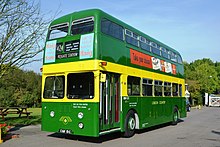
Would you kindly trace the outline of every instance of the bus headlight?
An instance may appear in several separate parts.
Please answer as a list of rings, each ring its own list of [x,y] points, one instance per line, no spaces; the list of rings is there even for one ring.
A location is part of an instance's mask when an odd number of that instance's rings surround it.
[[[83,118],[84,114],[81,112],[78,113],[78,118],[81,119]]]
[[[51,111],[50,114],[51,117],[54,117],[55,116],[55,112],[53,111]]]
[[[78,126],[80,129],[83,129],[84,125],[83,123],[79,123]]]

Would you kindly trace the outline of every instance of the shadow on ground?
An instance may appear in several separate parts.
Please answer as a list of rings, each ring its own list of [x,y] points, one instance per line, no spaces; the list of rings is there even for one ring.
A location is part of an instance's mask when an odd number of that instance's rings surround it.
[[[23,127],[26,127],[28,125],[17,125],[11,128],[10,129],[6,135],[2,137],[3,141],[5,142],[11,139],[15,138],[19,138],[19,135],[21,134],[15,132],[19,130]]]
[[[176,126],[174,125],[170,122],[169,122],[167,123],[166,123],[154,126],[144,129],[138,130],[136,130],[137,135],[138,134],[140,134],[152,131],[158,129],[163,128],[169,126]],[[184,120],[180,119],[179,118],[178,123],[180,123],[184,122]],[[177,123],[176,125],[178,125]]]
[[[24,127],[28,126],[30,125],[23,125],[19,124],[21,125],[16,125],[9,130],[9,133],[11,133],[19,130]]]
[[[110,134],[109,134],[98,137],[93,137],[81,136],[66,134],[59,133],[55,133],[48,135],[49,137],[62,138],[71,140],[87,142],[92,143],[100,143],[109,141],[121,138],[125,138],[123,137],[121,132],[115,132]],[[140,134],[155,130],[156,129],[157,129],[169,126],[172,124],[170,123],[166,123],[164,124],[155,126],[144,129],[138,130],[136,130],[136,134]],[[183,120],[179,120],[179,123],[183,122]]]
[[[117,132],[113,133],[105,135],[98,137],[92,137],[82,136],[72,135],[59,133],[55,133],[48,135],[49,137],[62,138],[71,140],[80,141],[94,143],[100,143],[113,140],[120,138],[121,138],[122,134],[121,136],[121,132]]]
[[[212,130],[211,132],[215,134],[220,135],[220,132]]]

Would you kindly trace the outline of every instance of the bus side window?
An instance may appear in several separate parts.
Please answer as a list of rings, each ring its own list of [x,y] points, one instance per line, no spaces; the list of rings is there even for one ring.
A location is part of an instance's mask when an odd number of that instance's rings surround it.
[[[163,96],[163,83],[164,82],[155,80],[154,83],[154,95],[157,96]]]
[[[170,59],[170,57],[168,53],[168,50],[165,48],[161,47],[161,53],[162,57],[169,59]]]
[[[152,84],[153,80],[149,79],[143,79],[142,84],[142,92],[143,96],[152,96],[153,94],[153,82]]]
[[[102,33],[103,33],[105,34],[113,37],[123,41],[123,27],[117,24],[106,19],[102,19],[101,25],[101,29]]]
[[[177,57],[175,53],[171,51],[169,51],[170,57],[171,60],[175,62],[177,62]]]
[[[179,96],[182,97],[182,84],[179,84]]]
[[[128,85],[127,89],[128,95],[136,95],[134,96],[140,95],[140,78],[129,76],[128,77]]]
[[[172,83],[172,96],[178,96],[178,84],[174,83]]]
[[[155,54],[160,56],[161,55],[160,51],[161,53],[160,49],[160,46],[157,44],[153,42],[150,42],[151,46],[151,51]]]
[[[177,55],[177,62],[181,64],[184,63],[182,61],[182,57],[179,55]]]
[[[133,45],[137,47],[139,46],[139,44],[138,41],[139,43],[138,39],[139,41],[138,37],[139,39],[138,35],[129,30],[125,29],[125,39],[127,43]]]
[[[164,82],[164,96],[171,96],[171,83],[167,82]]]

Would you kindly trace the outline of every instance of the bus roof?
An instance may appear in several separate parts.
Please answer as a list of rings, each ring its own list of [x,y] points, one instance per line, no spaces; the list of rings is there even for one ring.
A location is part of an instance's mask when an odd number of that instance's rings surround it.
[[[139,35],[144,37],[148,39],[153,42],[154,42],[174,52],[179,55],[181,54],[176,50],[157,40],[153,38],[145,33],[144,33],[133,27],[123,22],[115,17],[114,17],[99,9],[89,9],[87,10],[77,11],[63,16],[58,18],[51,22],[50,26],[57,24],[67,22],[71,22],[72,20],[73,15],[75,20],[83,17],[87,17],[92,15],[94,16],[101,17],[101,16],[111,20],[127,29],[136,33]]]

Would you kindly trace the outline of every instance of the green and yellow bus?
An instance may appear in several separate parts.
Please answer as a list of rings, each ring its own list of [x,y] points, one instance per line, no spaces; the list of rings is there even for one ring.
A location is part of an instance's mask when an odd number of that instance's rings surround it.
[[[53,21],[49,27],[44,52],[42,78],[42,131],[57,132],[76,135],[97,137],[106,134],[117,131],[122,132],[124,136],[129,137],[133,136],[136,130],[146,128],[168,122],[177,123],[179,118],[186,117],[186,101],[184,95],[185,88],[183,63],[179,52],[119,20],[100,10],[96,9],[91,9],[72,13],[59,18]]]

